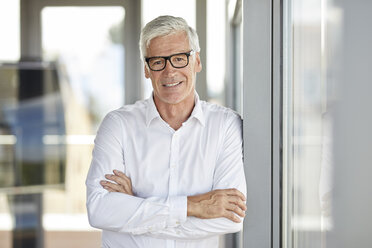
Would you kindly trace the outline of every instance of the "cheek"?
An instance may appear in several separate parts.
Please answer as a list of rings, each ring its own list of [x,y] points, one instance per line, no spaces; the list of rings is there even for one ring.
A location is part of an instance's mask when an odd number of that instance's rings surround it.
[[[155,84],[158,82],[160,77],[158,76],[160,75],[153,75],[155,74],[151,75],[150,80],[151,78],[151,81]]]
[[[196,77],[195,78],[196,74],[194,71],[189,71],[187,75],[188,79],[190,82],[191,83],[193,83],[194,82]]]

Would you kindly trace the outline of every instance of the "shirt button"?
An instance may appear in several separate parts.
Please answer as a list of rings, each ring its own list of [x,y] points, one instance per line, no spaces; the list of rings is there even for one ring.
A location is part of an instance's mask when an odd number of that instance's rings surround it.
[[[181,223],[178,221],[176,221],[176,224],[179,225]]]

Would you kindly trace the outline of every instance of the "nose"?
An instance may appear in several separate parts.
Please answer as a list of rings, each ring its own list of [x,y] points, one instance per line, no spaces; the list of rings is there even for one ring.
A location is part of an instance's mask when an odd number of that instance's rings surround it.
[[[163,73],[167,74],[171,74],[175,72],[176,68],[174,68],[171,64],[169,60],[166,62],[166,65],[163,71]]]

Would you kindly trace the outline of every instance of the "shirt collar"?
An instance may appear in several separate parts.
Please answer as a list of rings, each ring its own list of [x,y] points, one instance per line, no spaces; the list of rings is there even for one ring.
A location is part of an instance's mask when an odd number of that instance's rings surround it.
[[[149,127],[150,123],[156,118],[161,118],[159,113],[154,102],[153,96],[153,92],[150,97],[147,101],[146,120],[146,126]],[[194,118],[198,120],[203,127],[205,124],[205,120],[203,112],[201,105],[201,102],[198,95],[196,91],[195,92],[195,105],[193,110],[189,118],[189,119]]]
[[[203,111],[201,106],[201,102],[198,95],[196,91],[195,92],[195,105],[193,110],[189,119],[194,118],[195,118],[199,121],[202,126],[205,126],[205,120]]]
[[[146,125],[148,128],[152,120],[159,117],[160,119],[160,116],[155,105],[153,97],[153,92],[147,101],[146,118]]]

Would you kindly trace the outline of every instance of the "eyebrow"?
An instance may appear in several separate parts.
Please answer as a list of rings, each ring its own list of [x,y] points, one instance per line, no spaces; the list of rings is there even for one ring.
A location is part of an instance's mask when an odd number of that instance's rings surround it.
[[[166,56],[157,56],[145,57],[146,59],[151,58],[167,58],[174,55],[183,54],[191,53],[192,49],[191,50],[183,52],[176,53]]]

